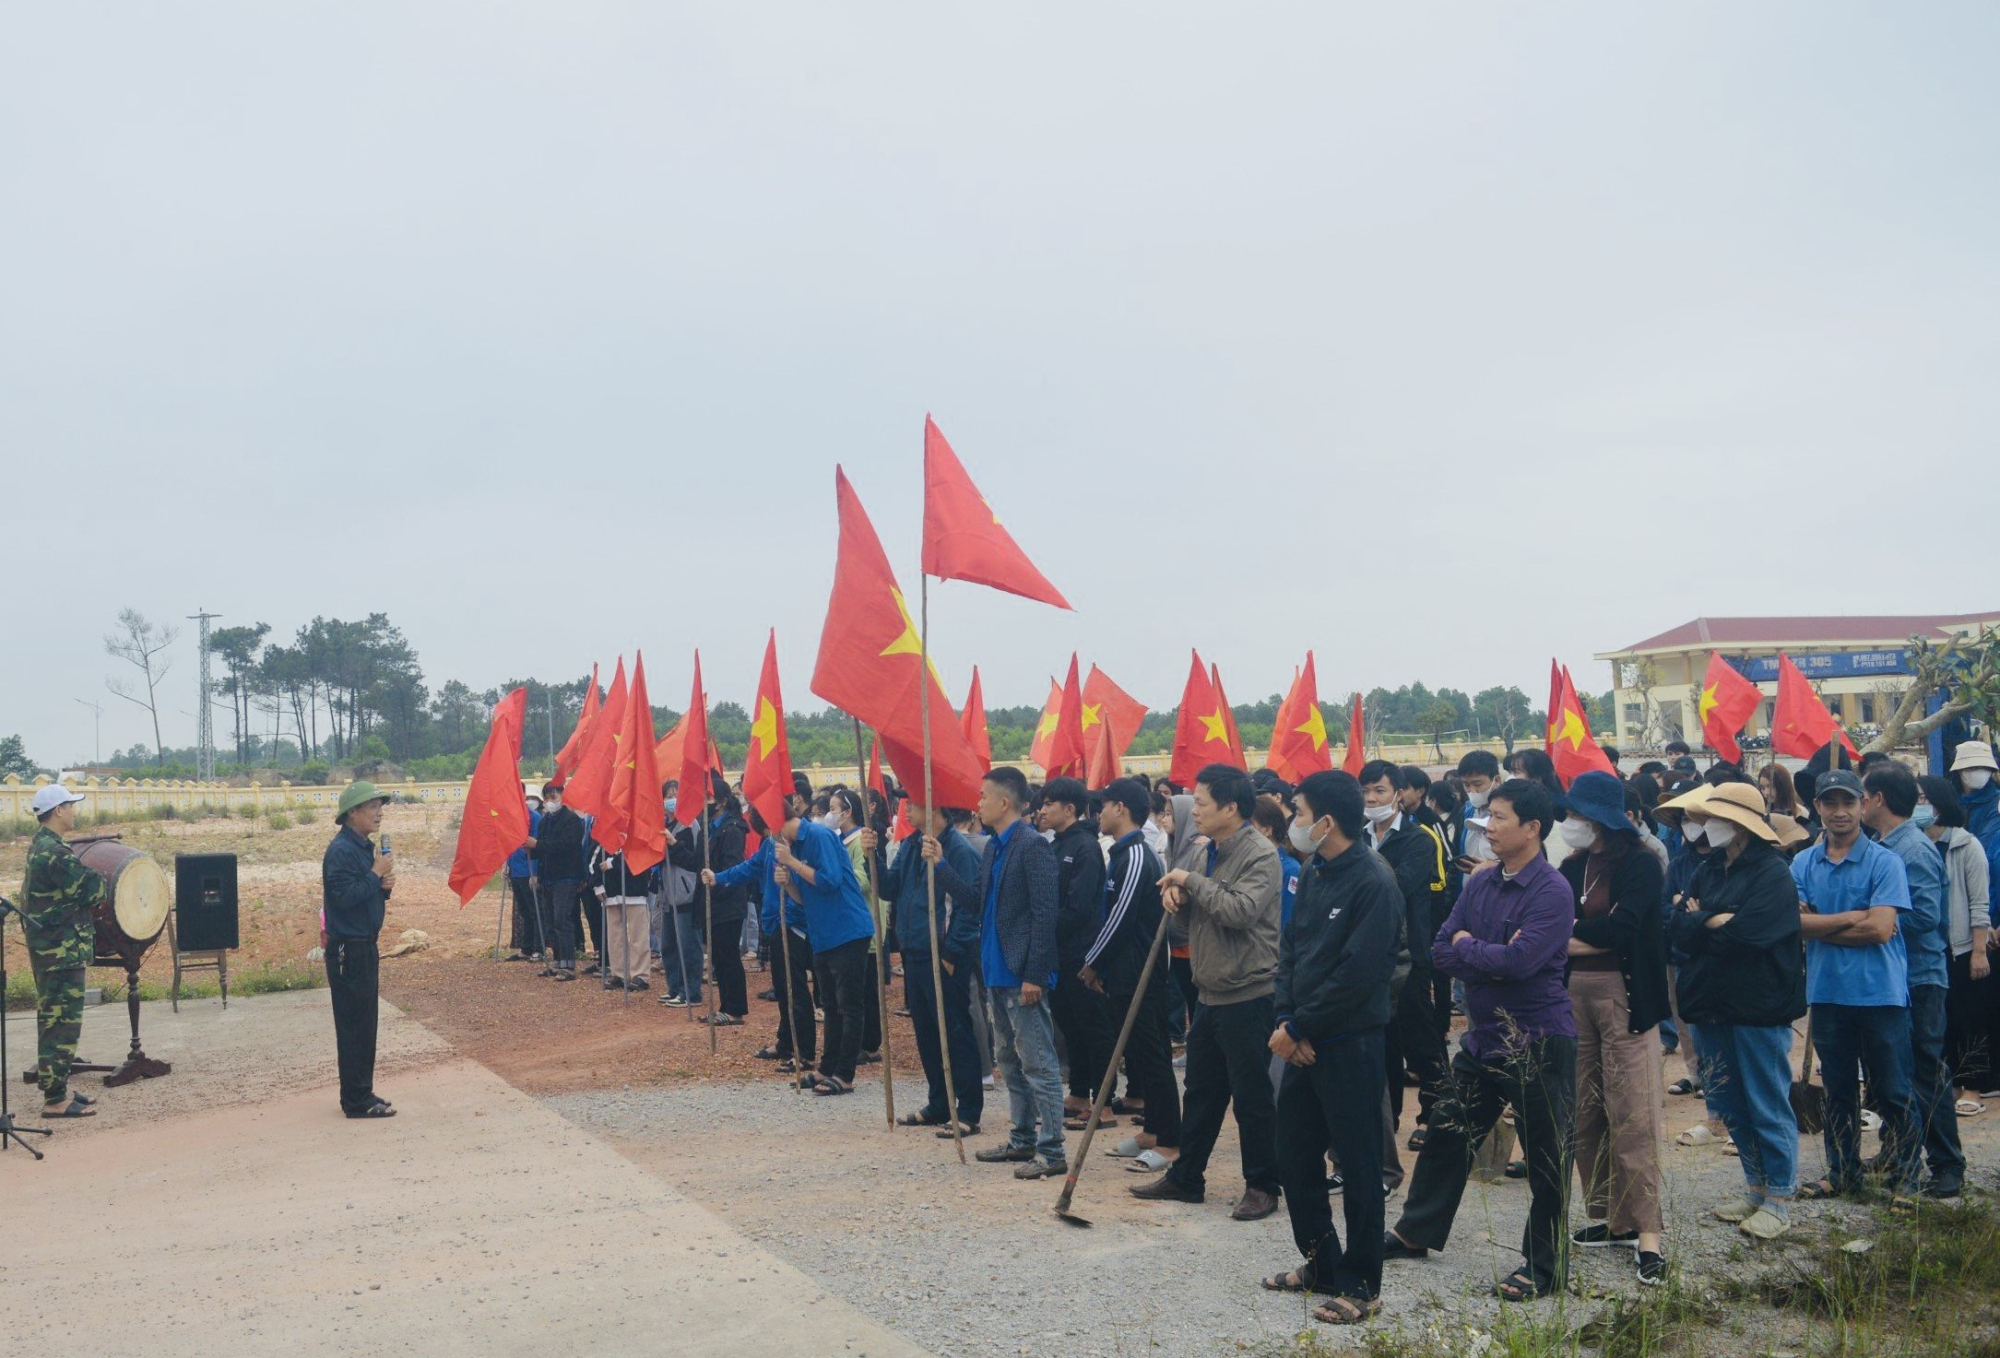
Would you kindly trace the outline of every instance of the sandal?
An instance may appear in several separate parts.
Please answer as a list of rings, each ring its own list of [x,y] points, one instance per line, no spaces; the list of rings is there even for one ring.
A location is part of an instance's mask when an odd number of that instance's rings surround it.
[[[1719,1139],[1706,1123],[1700,1123],[1686,1129],[1677,1136],[1676,1144],[1689,1147],[1713,1144]]]
[[[1383,1257],[1388,1260],[1421,1260],[1428,1257],[1428,1249],[1407,1244],[1392,1232],[1385,1235]]]
[[[1126,1166],[1127,1173],[1158,1173],[1163,1171],[1175,1162],[1153,1149],[1145,1149],[1132,1159],[1132,1163]]]
[[[1686,1096],[1701,1093],[1701,1087],[1691,1079],[1684,1077],[1675,1081],[1666,1088],[1669,1095]]]
[[[379,1100],[362,1112],[348,1112],[344,1115],[350,1119],[377,1118],[387,1118],[396,1116],[396,1110],[385,1102]]]
[[[812,1089],[813,1094],[825,1096],[852,1094],[854,1088],[837,1077],[828,1076],[820,1076]]]
[[[1518,1269],[1495,1286],[1494,1292],[1501,1300],[1522,1303],[1538,1300],[1542,1295],[1537,1284],[1526,1273],[1524,1269]]]
[[[65,1102],[60,1111],[51,1111],[46,1105],[41,1114],[42,1118],[49,1120],[84,1118],[98,1115],[95,1110],[73,1096]]]
[[[1801,1182],[1795,1195],[1796,1200],[1805,1201],[1815,1201],[1835,1199],[1842,1195],[1827,1180],[1821,1180]]]
[[[1110,1157],[1130,1160],[1137,1159],[1145,1148],[1140,1145],[1136,1137],[1127,1137],[1115,1147],[1103,1153]]]
[[[896,1125],[910,1128],[944,1126],[949,1119],[928,1117],[920,1113],[909,1113],[899,1118]]]
[[[1313,1318],[1321,1323],[1343,1326],[1360,1324],[1380,1313],[1382,1304],[1379,1298],[1359,1298],[1337,1295],[1312,1311]]]
[[[959,1138],[965,1138],[974,1137],[980,1134],[980,1125],[961,1122],[957,1124],[956,1134],[949,1123],[944,1125],[944,1129],[934,1133],[938,1140],[953,1140],[955,1135]]]
[[[1986,1110],[1987,1104],[1974,1099],[1966,1098],[1957,1101],[1954,1106],[1956,1116],[1963,1118],[1969,1118],[1977,1116]]]
[[[754,1053],[754,1059],[783,1062],[791,1059],[788,1053],[781,1052],[774,1047],[767,1046]]]
[[[1259,1283],[1263,1289],[1268,1291],[1290,1293],[1312,1292],[1314,1285],[1312,1270],[1308,1265],[1287,1272],[1262,1278]]]
[[[1406,1143],[1407,1149],[1413,1152],[1422,1152],[1427,1140],[1427,1128],[1419,1127],[1412,1132]]]
[[[1143,1102],[1134,1103],[1122,1098],[1114,1098],[1107,1106],[1110,1112],[1124,1116],[1142,1115],[1144,1111]]]

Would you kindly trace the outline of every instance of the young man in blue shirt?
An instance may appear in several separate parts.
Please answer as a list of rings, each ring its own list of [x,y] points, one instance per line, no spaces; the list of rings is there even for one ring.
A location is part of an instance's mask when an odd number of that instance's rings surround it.
[[[1881,1105],[1882,1162],[1892,1193],[1913,1191],[1920,1143],[1910,1089],[1911,1041],[1908,962],[1898,918],[1911,908],[1906,871],[1898,855],[1861,835],[1862,781],[1849,769],[1835,769],[1819,776],[1814,802],[1825,833],[1819,842],[1793,860],[1792,873],[1801,898],[1801,928],[1806,940],[1811,1032],[1819,1050],[1826,1092],[1824,1140],[1828,1177],[1801,1185],[1799,1197],[1805,1200],[1860,1193],[1864,1169],[1859,1152],[1859,1079],[1862,1074]]]

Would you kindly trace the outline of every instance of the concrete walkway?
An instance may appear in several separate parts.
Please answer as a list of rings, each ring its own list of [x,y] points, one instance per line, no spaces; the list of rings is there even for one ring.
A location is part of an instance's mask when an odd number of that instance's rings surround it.
[[[0,1202],[7,1240],[0,1257],[0,1351],[175,1355],[241,1351],[280,1354],[748,1354],[918,1358],[925,1350],[882,1328],[598,1140],[473,1063],[456,1058],[385,1004],[382,1037],[401,1069],[377,1084],[402,1115],[377,1123],[342,1118],[329,1086],[297,1091],[302,1061],[332,1073],[331,1024],[323,991],[189,1007],[173,1022],[145,1014],[149,1051],[177,1062],[172,1076],[123,1090],[99,1090],[97,1077],[83,1077],[106,1116],[59,1127],[39,1165],[17,1149],[0,1156]],[[122,1046],[123,1008],[90,1011],[84,1050],[104,1056]],[[26,1123],[39,1124],[35,1091],[17,1084],[27,1109]],[[179,1112],[206,1092],[219,1106]],[[690,1149],[696,1157],[723,1153],[713,1143]],[[259,1087],[285,1091],[256,1102]]]

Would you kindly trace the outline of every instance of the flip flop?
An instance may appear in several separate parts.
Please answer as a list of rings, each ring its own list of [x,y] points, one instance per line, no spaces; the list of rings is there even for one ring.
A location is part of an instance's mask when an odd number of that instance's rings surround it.
[[[1713,1144],[1721,1139],[1703,1123],[1689,1127],[1677,1136],[1676,1144],[1689,1147]]]
[[[1162,1156],[1157,1150],[1147,1149],[1141,1151],[1126,1168],[1129,1173],[1158,1173],[1168,1168],[1174,1161]]]
[[[1954,1105],[1956,1116],[1963,1118],[1968,1118],[1977,1116],[1986,1110],[1987,1104],[1970,1098],[1958,1100]]]
[[[73,1098],[65,1103],[63,1111],[58,1112],[42,1111],[41,1116],[46,1120],[58,1120],[90,1117],[96,1115],[96,1111]]]
[[[1525,1303],[1539,1300],[1542,1294],[1536,1283],[1520,1268],[1494,1286],[1494,1294],[1504,1301]]]
[[[1303,1293],[1313,1291],[1314,1281],[1310,1267],[1302,1267],[1287,1272],[1262,1278],[1259,1283],[1264,1290],[1276,1292],[1295,1293]]]
[[[897,1120],[897,1126],[911,1128],[944,1126],[948,1123],[949,1119],[936,1119],[926,1117],[919,1113],[910,1113],[904,1115]]]
[[[1381,1312],[1382,1304],[1379,1298],[1367,1299],[1337,1295],[1312,1311],[1313,1318],[1323,1324],[1344,1326],[1361,1324]]]
[[[1140,1146],[1136,1137],[1128,1137],[1119,1143],[1116,1147],[1106,1151],[1106,1155],[1112,1158],[1129,1159],[1137,1159],[1145,1148]]]

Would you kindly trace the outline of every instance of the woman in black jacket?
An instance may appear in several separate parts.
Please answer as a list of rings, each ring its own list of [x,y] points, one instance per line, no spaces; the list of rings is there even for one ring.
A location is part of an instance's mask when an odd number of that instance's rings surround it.
[[[1687,957],[1677,976],[1680,1009],[1698,1031],[1703,1083],[1738,1148],[1746,1189],[1742,1198],[1715,1207],[1713,1214],[1764,1240],[1782,1233],[1789,1221],[1789,1202],[1797,1188],[1798,1128],[1790,1100],[1792,1022],[1807,1012],[1798,892],[1775,832],[1766,820],[1762,794],[1749,784],[1726,784],[1687,811],[1687,827],[1715,845],[1670,923],[1673,945]]]
[[[689,968],[699,968],[700,930],[712,912],[713,934],[707,941],[713,980],[717,990],[717,1011],[712,1021],[720,1026],[740,1026],[748,1012],[747,984],[740,944],[749,893],[748,885],[711,888],[712,902],[704,909],[703,888],[697,887],[687,903],[679,908],[681,936],[695,946],[683,956]],[[676,838],[668,858],[673,865],[697,874],[705,866],[719,874],[743,862],[747,830],[739,804],[720,775],[712,775],[711,796],[692,835]],[[700,979],[698,972],[689,978],[689,1003],[699,1003]]]
[[[1662,1248],[1662,1184],[1658,1153],[1662,1119],[1661,1049],[1653,1031],[1668,1012],[1662,898],[1664,875],[1657,857],[1642,844],[1625,812],[1625,787],[1614,774],[1590,771],[1575,778],[1567,792],[1569,816],[1557,826],[1571,852],[1558,869],[1570,884],[1576,907],[1568,983],[1577,1035],[1575,1150],[1589,1221],[1572,1238],[1578,1246],[1636,1245],[1638,1280],[1648,1286],[1666,1281]]]

